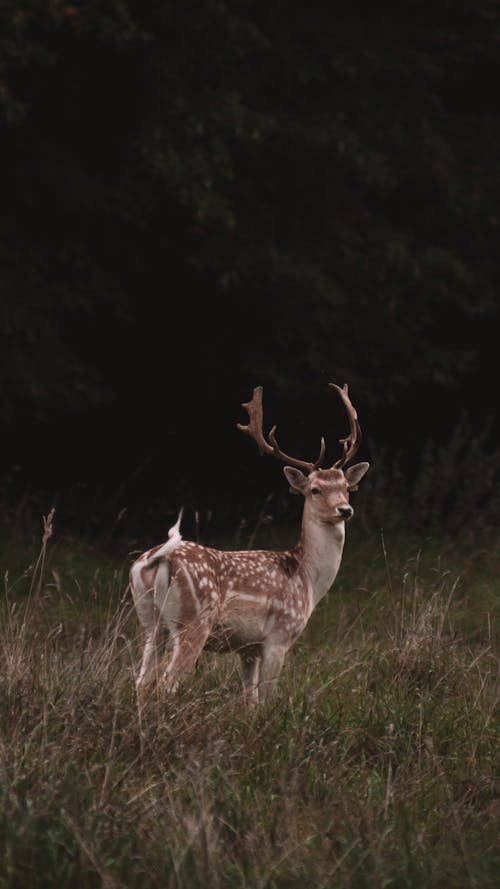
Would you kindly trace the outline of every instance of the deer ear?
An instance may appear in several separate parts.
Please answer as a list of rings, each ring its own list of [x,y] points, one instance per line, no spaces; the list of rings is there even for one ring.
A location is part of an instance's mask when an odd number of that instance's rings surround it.
[[[283,470],[286,478],[290,485],[290,492],[296,494],[304,494],[304,488],[307,482],[307,477],[298,469],[287,466],[285,466]]]
[[[349,490],[356,490],[359,482],[369,469],[369,463],[365,462],[362,462],[348,468],[343,472],[347,482]]]

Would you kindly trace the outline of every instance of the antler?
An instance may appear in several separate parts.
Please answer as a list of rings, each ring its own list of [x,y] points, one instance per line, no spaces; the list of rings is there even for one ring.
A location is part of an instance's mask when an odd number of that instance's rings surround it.
[[[339,394],[346,408],[349,419],[350,431],[348,436],[339,440],[343,447],[343,453],[340,459],[333,464],[334,468],[341,468],[347,464],[352,459],[359,448],[362,438],[361,430],[359,424],[356,411],[352,404],[348,395],[348,387],[347,382],[342,388],[335,384],[329,383],[330,388],[336,390]]]
[[[242,405],[247,410],[250,421],[248,425],[236,424],[239,430],[251,436],[256,442],[261,454],[267,453],[276,457],[288,465],[310,472],[319,468],[325,457],[325,443],[322,437],[320,453],[315,463],[310,462],[291,457],[279,449],[275,434],[276,426],[273,427],[269,434],[270,445],[265,438],[262,429],[263,422],[262,399],[263,390],[262,386],[256,386],[253,391],[253,396],[251,401]]]
[[[315,463],[301,460],[289,456],[280,449],[275,436],[276,426],[273,427],[269,434],[269,443],[265,438],[262,430],[263,420],[262,400],[263,390],[262,386],[256,386],[253,391],[252,400],[242,405],[247,411],[250,419],[249,425],[237,424],[238,429],[247,434],[255,440],[261,454],[267,453],[276,457],[289,465],[311,472],[317,469],[322,465],[325,454],[325,440],[321,439],[320,453]],[[338,392],[347,410],[350,428],[349,435],[339,440],[343,447],[343,455],[333,464],[333,468],[341,468],[351,461],[361,444],[362,436],[356,411],[348,395],[348,385],[344,384],[342,388],[335,384],[329,383],[329,387]]]

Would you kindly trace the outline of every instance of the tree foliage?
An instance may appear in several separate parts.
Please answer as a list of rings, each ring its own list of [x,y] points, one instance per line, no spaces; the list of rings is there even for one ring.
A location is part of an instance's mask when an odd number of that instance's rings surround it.
[[[11,430],[80,414],[116,419],[131,402],[153,413],[168,393],[170,416],[193,396],[186,369],[207,384],[202,419],[216,412],[222,386],[224,413],[252,382],[269,383],[290,401],[328,379],[349,380],[371,411],[404,404],[409,394],[463,386],[471,398],[479,375],[492,369],[493,325],[498,323],[498,230],[500,121],[496,91],[500,70],[500,6],[496,0],[369,2],[295,5],[244,0],[109,0],[105,2],[18,0],[1,5],[0,80],[2,213],[0,247],[2,362],[2,424]]]

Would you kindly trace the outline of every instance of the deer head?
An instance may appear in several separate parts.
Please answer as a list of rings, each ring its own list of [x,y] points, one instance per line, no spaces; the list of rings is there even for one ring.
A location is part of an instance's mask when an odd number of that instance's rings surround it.
[[[369,468],[369,463],[362,462],[349,467],[347,465],[358,451],[362,437],[356,411],[349,397],[347,383],[342,388],[330,382],[329,388],[339,394],[347,411],[349,422],[349,434],[339,440],[342,445],[342,454],[330,468],[322,468],[326,450],[324,438],[322,438],[318,457],[314,463],[292,457],[280,449],[276,436],[276,426],[272,427],[267,440],[263,432],[262,386],[255,387],[251,401],[242,405],[249,414],[249,425],[238,424],[238,429],[247,434],[255,440],[261,454],[267,454],[276,458],[285,463],[284,473],[290,485],[291,492],[304,495],[307,514],[323,523],[335,524],[350,519],[353,514],[353,509],[349,502],[349,493],[357,488],[358,484]]]

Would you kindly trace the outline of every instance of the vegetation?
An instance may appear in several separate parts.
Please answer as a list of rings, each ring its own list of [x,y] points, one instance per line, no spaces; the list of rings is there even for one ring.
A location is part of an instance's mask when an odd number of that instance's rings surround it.
[[[498,584],[500,553],[435,542],[358,532],[350,537],[340,575],[329,597],[321,603],[288,659],[274,702],[255,711],[243,708],[236,659],[208,656],[175,696],[167,699],[156,688],[140,707],[132,680],[139,660],[138,629],[127,588],[128,560],[104,559],[88,547],[51,537],[47,523],[42,551],[23,574],[8,573],[0,626],[0,887],[187,887],[221,886],[272,889],[387,886],[429,889],[496,886],[500,861],[498,830],[500,821]]]
[[[239,0],[5,0],[0,5],[0,434],[0,564],[5,588],[0,600],[0,889],[150,889],[244,889],[487,889],[497,885],[500,870],[499,655],[499,419],[492,412],[491,387],[498,374],[498,267],[500,11],[498,0],[417,0],[308,3],[301,14],[282,2]],[[140,706],[133,682],[139,658],[138,629],[127,587],[131,553],[160,541],[183,504],[185,535],[211,545],[283,547],[297,536],[297,498],[289,498],[274,461],[259,458],[235,427],[253,385],[264,384],[266,427],[276,423],[287,449],[309,460],[324,433],[332,451],[345,423],[323,384],[348,381],[365,436],[362,457],[375,465],[359,493],[339,577],[289,656],[274,701],[258,710],[244,709],[235,660],[207,657],[178,693],[168,699],[156,688]]]
[[[464,405],[481,424],[490,410],[490,382],[497,376],[498,308],[499,117],[496,84],[499,79],[500,6],[496,0],[418,0],[311,3],[293,12],[280,2],[237,0],[110,0],[106,2],[3,0],[0,11],[0,284],[2,295],[0,314],[2,463],[29,484],[35,482],[85,503],[85,486],[103,485],[102,505],[126,478],[140,476],[141,491],[153,492],[167,456],[178,470],[161,481],[177,496],[187,482],[211,497],[214,477],[201,467],[199,429],[218,429],[217,437],[203,436],[204,461],[216,462],[223,447],[226,465],[232,464],[239,406],[257,382],[263,384],[272,417],[286,436],[286,424],[294,416],[294,443],[300,453],[309,451],[308,431],[324,415],[320,396],[327,381],[349,382],[370,443],[393,444],[392,416],[398,416],[398,441],[416,455],[429,433],[446,440]]]

